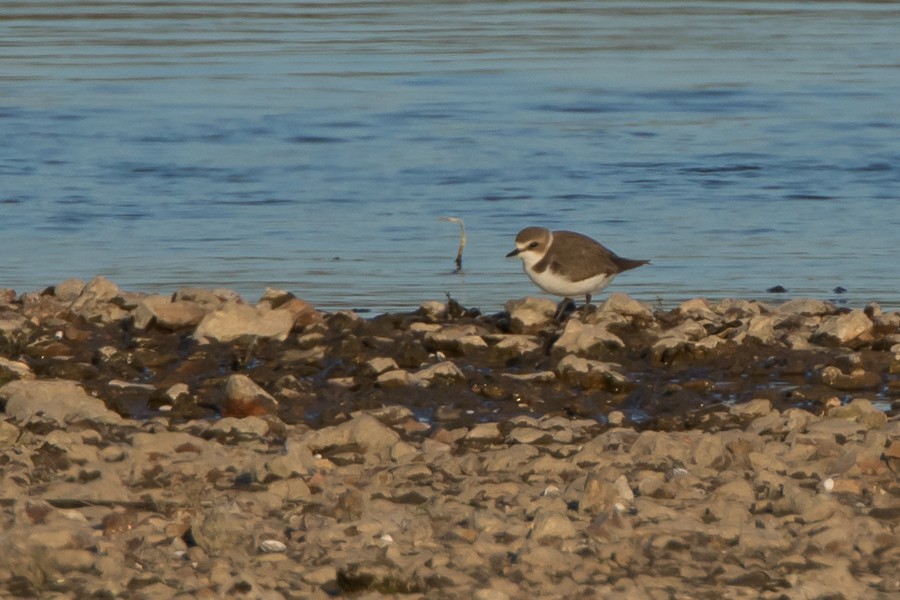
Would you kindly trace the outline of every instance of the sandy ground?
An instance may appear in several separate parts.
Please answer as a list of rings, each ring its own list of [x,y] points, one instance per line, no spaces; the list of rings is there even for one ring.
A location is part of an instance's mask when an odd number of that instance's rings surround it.
[[[252,306],[227,290],[180,290],[170,297],[128,293],[100,277],[88,283],[69,281],[39,293],[0,292],[0,596],[54,598],[629,598],[893,598],[900,594],[898,527],[900,520],[900,313],[883,313],[875,304],[857,311],[803,298],[775,306],[734,299],[713,305],[699,298],[666,313],[616,294],[594,310],[553,323],[554,303],[537,299],[515,300],[499,315],[480,315],[453,302],[426,302],[417,313],[364,318],[348,313],[327,314],[288,294],[272,290]]]

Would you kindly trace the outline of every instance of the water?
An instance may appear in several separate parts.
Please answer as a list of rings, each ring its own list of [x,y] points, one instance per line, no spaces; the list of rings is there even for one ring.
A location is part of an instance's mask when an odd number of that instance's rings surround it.
[[[622,275],[609,289],[668,306],[693,296],[755,298],[770,302],[800,295],[900,309],[900,267],[896,258],[900,224],[900,6],[892,3],[771,2],[321,2],[172,1],[92,2],[0,1],[0,286],[29,292],[66,279],[104,274],[125,289],[169,293],[183,285],[233,288],[252,301],[268,286],[286,289],[327,309],[407,310],[446,295],[491,313],[509,299],[537,293],[517,261],[504,258],[518,229],[535,224],[586,232],[626,257],[651,259],[654,264]],[[438,218],[463,217],[469,236],[462,275],[452,273],[459,228]],[[765,292],[782,284],[789,294]]]

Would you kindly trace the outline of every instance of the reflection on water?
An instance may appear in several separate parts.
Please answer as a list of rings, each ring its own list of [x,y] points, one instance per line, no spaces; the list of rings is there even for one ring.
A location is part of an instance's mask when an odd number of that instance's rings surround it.
[[[799,295],[900,307],[898,242],[900,171],[900,46],[895,39],[900,7],[890,3],[578,2],[359,3],[132,2],[87,3],[33,1],[4,3],[0,16],[0,181],[0,285],[30,291],[72,276],[106,275],[128,289],[169,292],[179,285],[228,286],[253,299],[266,285],[288,289],[326,308],[406,309],[448,293],[464,304],[494,311],[507,299],[536,292],[515,261],[503,259],[517,230],[533,224],[584,231],[626,256],[652,259],[652,266],[620,276],[610,289],[667,305],[695,295],[782,299],[765,291],[778,284]],[[469,235],[462,274],[452,274],[459,230],[444,215],[462,217]]]

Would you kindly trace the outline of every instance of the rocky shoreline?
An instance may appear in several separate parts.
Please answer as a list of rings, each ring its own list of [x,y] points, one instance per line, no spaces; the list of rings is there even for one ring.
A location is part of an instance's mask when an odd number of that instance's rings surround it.
[[[269,290],[253,305],[227,290],[183,289],[169,296],[128,293],[100,276],[86,283],[74,279],[33,294],[0,289],[0,508],[0,596],[55,598],[477,598],[483,600],[527,598],[894,598],[900,591],[900,404],[900,315],[871,304],[862,311],[802,298],[775,305],[733,299],[714,304],[698,298],[666,312],[617,293],[588,313],[554,324],[555,302],[532,298],[511,301],[503,313],[484,316],[451,300],[426,302],[415,313],[364,317],[348,312],[326,313],[284,291]]]

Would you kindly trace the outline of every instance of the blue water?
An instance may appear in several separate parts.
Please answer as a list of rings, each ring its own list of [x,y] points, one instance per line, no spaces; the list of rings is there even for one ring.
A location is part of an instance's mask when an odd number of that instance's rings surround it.
[[[511,298],[538,293],[507,253],[519,228],[537,224],[586,232],[626,257],[652,259],[652,265],[621,275],[609,289],[668,306],[693,296],[754,298],[773,302],[800,295],[900,309],[900,36],[900,5],[891,3],[773,2],[281,2],[209,1],[84,2],[0,0],[0,286],[30,292],[72,277],[107,276],[129,291],[171,292],[183,285],[230,287],[253,301],[267,285],[289,290],[325,309],[405,310],[446,295],[490,313]],[[469,234],[462,274],[453,274],[458,228],[440,216],[463,217]],[[788,295],[765,292],[775,284],[789,289]]]

